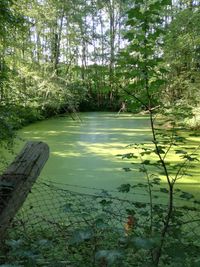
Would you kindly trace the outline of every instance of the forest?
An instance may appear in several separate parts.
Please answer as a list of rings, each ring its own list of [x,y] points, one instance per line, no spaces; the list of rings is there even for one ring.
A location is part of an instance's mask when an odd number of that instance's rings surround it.
[[[10,234],[10,239],[6,241],[6,250],[0,251],[0,267],[39,266],[100,267],[134,266],[143,267],[199,267],[200,236],[190,229],[199,228],[199,174],[195,174],[197,186],[194,192],[186,192],[184,187],[180,189],[175,186],[183,176],[192,176],[191,164],[199,165],[200,107],[200,4],[198,0],[39,0],[0,0],[0,173],[8,166],[7,152],[14,154],[16,138],[20,130],[30,126],[29,132],[37,140],[39,130],[34,132],[34,123],[53,120],[55,128],[48,131],[50,137],[56,133],[56,123],[64,117],[68,118],[67,122],[72,129],[73,143],[79,135],[75,131],[78,123],[85,135],[81,141],[87,140],[92,151],[89,134],[90,126],[81,126],[83,114],[96,128],[91,128],[97,135],[108,122],[106,131],[117,131],[123,127],[119,119],[126,121],[124,130],[120,132],[120,137],[127,135],[136,127],[138,135],[150,128],[151,139],[135,142],[127,138],[127,152],[117,152],[118,159],[133,161],[131,167],[126,165],[123,170],[126,175],[134,168],[147,180],[137,183],[123,182],[118,188],[119,192],[125,195],[136,189],[147,192],[147,199],[129,204],[122,210],[122,220],[117,217],[115,207],[123,206],[121,200],[116,196],[112,198],[105,192],[95,198],[97,210],[93,211],[96,217],[91,215],[93,209],[89,195],[85,196],[85,208],[81,211],[75,209],[82,204],[81,196],[67,191],[62,193],[68,202],[63,204],[59,197],[59,188],[54,195],[61,202],[69,219],[67,226],[63,219],[52,223],[51,218],[43,219],[44,228],[37,229],[37,234],[30,232],[21,224],[23,234],[16,236],[17,231]],[[70,228],[77,213],[83,214],[83,218],[76,228]],[[137,116],[139,126],[131,126],[130,118],[125,116]],[[50,226],[55,227],[60,234],[53,239]],[[114,230],[113,225],[124,225],[124,232]],[[52,152],[62,157],[66,157],[60,146],[60,151]],[[91,164],[85,160],[79,169]],[[42,192],[46,192],[45,184],[40,184]],[[22,221],[21,212],[16,219],[18,223]],[[101,143],[96,149],[104,153]],[[76,169],[79,163],[77,158],[75,165],[68,163]],[[86,151],[80,149],[80,159]],[[0,182],[0,192],[5,185]],[[36,200],[39,193],[32,193]],[[160,195],[167,196],[164,201]],[[176,200],[177,193],[181,200]],[[73,150],[74,156],[78,152]],[[67,144],[71,146],[70,139]]]
[[[129,13],[130,18],[128,21],[128,11],[135,4],[128,0],[90,1],[83,0],[73,1],[29,1],[25,0],[11,1],[2,0],[0,8],[0,17],[1,21],[0,32],[0,77],[1,121],[4,130],[1,139],[12,134],[12,129],[16,129],[27,123],[64,112],[100,110],[118,110],[122,100],[127,100],[128,111],[138,112],[145,108],[146,103],[145,94],[138,84],[134,88],[132,80],[137,76],[141,66],[137,66],[130,57],[131,53],[138,53],[134,58],[139,58],[143,51],[141,46],[143,35],[140,27],[135,28],[132,22],[134,14]],[[200,26],[199,19],[199,1],[166,1],[166,7],[161,10],[159,21],[152,24],[149,29],[149,44],[148,57],[152,56],[152,69],[158,65],[160,78],[157,72],[150,82],[154,88],[151,93],[153,100],[152,106],[160,105],[171,112],[181,110],[187,111],[194,116],[195,120],[193,126],[198,128],[199,86],[199,60],[200,56],[199,37]],[[131,96],[132,94],[143,99],[143,105]],[[152,14],[148,14],[149,18],[155,16],[156,8],[152,5]],[[160,28],[154,34],[154,27]],[[136,14],[136,19],[141,19]],[[146,15],[141,13],[144,19]]]

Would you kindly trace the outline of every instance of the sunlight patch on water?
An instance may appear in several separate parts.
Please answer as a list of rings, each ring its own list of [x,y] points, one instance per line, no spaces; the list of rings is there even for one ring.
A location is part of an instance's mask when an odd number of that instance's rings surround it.
[[[82,123],[75,121],[68,117],[59,117],[50,119],[32,124],[19,131],[20,137],[26,140],[38,140],[46,142],[49,146],[51,152],[50,157],[42,172],[41,177],[56,182],[107,189],[108,190],[116,189],[123,183],[136,183],[146,181],[145,174],[139,171],[141,160],[150,160],[150,162],[154,162],[158,160],[157,156],[152,154],[136,159],[124,159],[117,155],[122,154],[133,153],[137,154],[138,150],[131,147],[126,147],[130,144],[139,143],[143,143],[150,148],[154,148],[152,141],[152,134],[150,130],[150,124],[147,116],[134,116],[131,114],[124,114],[117,116],[113,113],[96,112],[92,113],[80,113]],[[199,162],[192,162],[194,166],[187,171],[194,176],[185,175],[179,182],[180,186],[186,186],[190,184],[189,190],[200,191],[200,174],[200,166]],[[184,146],[192,150],[200,141],[200,137],[189,137],[188,141]],[[173,165],[181,162],[179,156],[172,151],[168,156],[168,161]],[[151,173],[158,173],[158,169],[154,166],[148,166]],[[17,152],[23,146],[24,142],[20,141],[16,149]],[[163,175],[159,175],[163,183],[166,183],[166,179]]]

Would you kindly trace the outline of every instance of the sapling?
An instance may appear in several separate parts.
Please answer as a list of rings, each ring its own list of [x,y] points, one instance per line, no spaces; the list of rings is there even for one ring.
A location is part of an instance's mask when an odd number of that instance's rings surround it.
[[[143,0],[136,0],[133,8],[129,10],[127,23],[129,30],[126,35],[130,45],[122,53],[119,62],[124,69],[121,74],[122,79],[123,89],[127,95],[143,106],[149,115],[152,137],[153,149],[147,148],[140,152],[140,156],[155,154],[158,159],[155,165],[162,171],[167,183],[167,188],[160,188],[160,192],[167,193],[168,197],[168,206],[157,211],[162,213],[159,227],[154,226],[154,218],[156,213],[153,205],[152,186],[156,184],[160,184],[160,179],[149,174],[146,165],[152,165],[149,160],[143,161],[141,171],[145,173],[147,180],[147,190],[149,195],[150,213],[150,226],[148,232],[149,239],[153,237],[155,229],[159,228],[159,242],[150,247],[152,262],[154,266],[158,266],[160,261],[165,243],[170,230],[170,223],[173,221],[175,185],[178,179],[183,176],[188,166],[188,162],[192,161],[197,159],[185,151],[178,150],[180,154],[184,159],[183,163],[179,164],[177,169],[175,175],[171,176],[171,169],[168,164],[167,157],[173,146],[176,146],[177,142],[183,141],[176,133],[173,129],[170,137],[167,141],[163,132],[160,139],[159,133],[156,129],[155,124],[155,113],[162,107],[162,103],[159,103],[158,98],[162,87],[166,82],[164,78],[167,71],[163,66],[162,55],[163,37],[166,31],[166,25],[163,24],[163,10],[171,5],[171,0],[165,0],[151,1]],[[123,186],[118,189],[123,192]],[[135,149],[139,146],[135,144]],[[136,156],[133,154],[132,158]]]

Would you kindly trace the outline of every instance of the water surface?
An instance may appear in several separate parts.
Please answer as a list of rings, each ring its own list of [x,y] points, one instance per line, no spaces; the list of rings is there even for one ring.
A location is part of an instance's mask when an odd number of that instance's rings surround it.
[[[50,157],[41,174],[42,178],[50,181],[72,185],[96,188],[103,188],[107,190],[116,190],[122,183],[135,183],[145,181],[144,173],[138,172],[138,165],[133,165],[134,159],[127,160],[115,155],[129,153],[133,151],[128,145],[134,143],[147,143],[152,146],[152,138],[148,116],[134,116],[130,114],[121,114],[118,117],[116,113],[103,113],[94,112],[90,113],[80,113],[81,120],[74,121],[69,117],[58,117],[35,123],[23,128],[19,133],[24,140],[38,140],[46,142],[50,148]],[[199,182],[199,168],[194,169],[190,171],[193,172],[194,177],[186,176],[180,181],[180,185],[185,189],[198,193],[200,189]],[[191,140],[192,145],[199,140]],[[172,162],[178,160],[171,158]]]

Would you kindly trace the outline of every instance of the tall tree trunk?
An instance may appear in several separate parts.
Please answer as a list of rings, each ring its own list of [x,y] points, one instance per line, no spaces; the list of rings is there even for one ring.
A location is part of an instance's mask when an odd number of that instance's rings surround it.
[[[3,101],[4,97],[4,87],[3,83],[4,77],[5,65],[4,56],[4,52],[2,51],[0,55],[0,103]]]
[[[87,39],[86,32],[86,18],[84,18],[84,22],[83,20],[82,25],[80,23],[79,27],[80,25],[81,37],[81,44],[82,48],[81,46],[82,51],[80,52],[82,52],[81,57],[81,73],[82,81],[85,82],[85,73],[87,66],[87,48],[86,37]]]
[[[109,75],[110,91],[109,95],[110,99],[110,103],[112,106],[113,96],[113,91],[114,73],[115,55],[115,39],[116,35],[115,22],[115,0],[109,0],[109,10],[110,30],[109,28],[110,34],[110,56],[109,71]]]
[[[64,8],[61,13],[61,15],[56,21],[53,30],[53,41],[52,54],[52,58],[53,68],[58,76],[58,69],[60,53],[60,46],[62,34],[63,25],[64,15]]]

